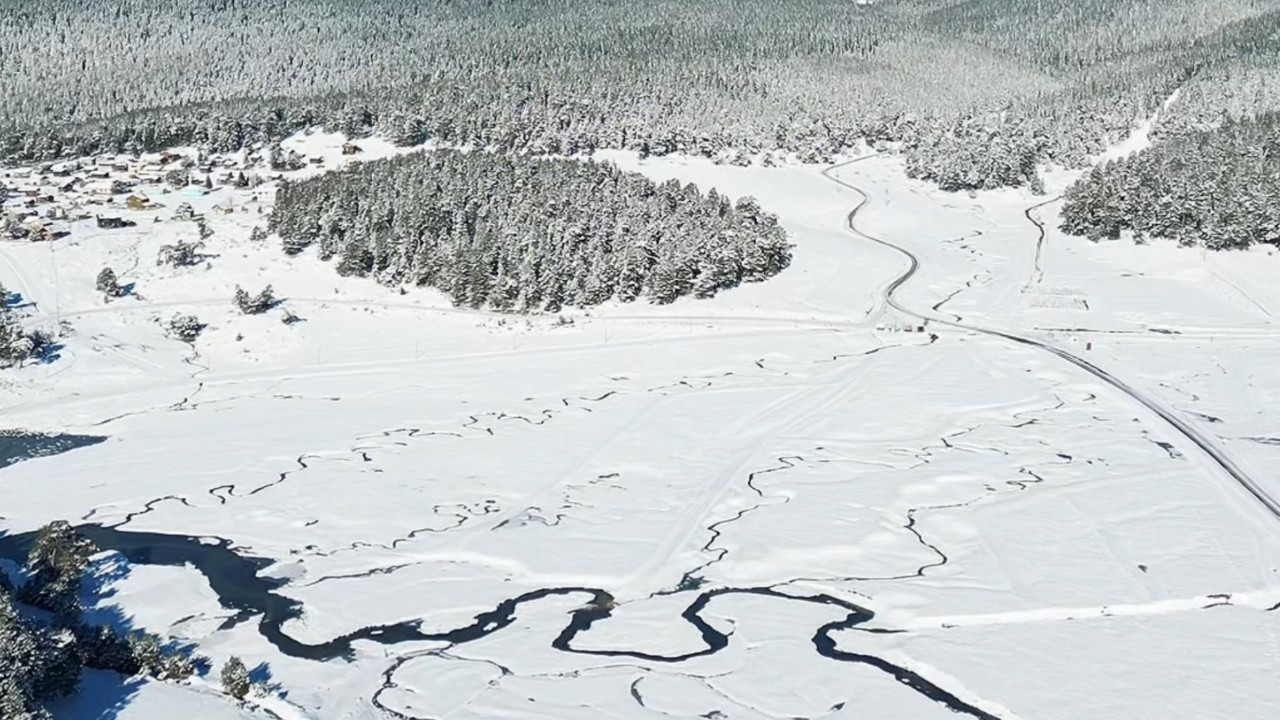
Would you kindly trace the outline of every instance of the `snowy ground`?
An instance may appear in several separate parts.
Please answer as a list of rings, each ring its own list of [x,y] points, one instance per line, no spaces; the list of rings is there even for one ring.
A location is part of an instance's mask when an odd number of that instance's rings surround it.
[[[507,599],[545,587],[601,587],[615,598],[611,616],[574,637],[572,649],[677,656],[704,650],[703,636],[680,616],[700,591],[768,587],[796,596],[825,593],[877,613],[867,625],[832,633],[839,651],[884,657],[994,718],[1261,718],[1280,702],[1280,611],[1280,524],[1182,434],[1100,380],[1042,350],[932,322],[925,334],[892,331],[918,322],[887,307],[883,291],[906,267],[904,256],[847,231],[847,214],[861,199],[812,167],[746,168],[610,154],[621,166],[756,198],[781,217],[796,242],[794,266],[776,279],[706,300],[604,307],[565,318],[510,318],[453,309],[437,293],[341,278],[309,253],[292,259],[246,238],[263,219],[245,191],[223,190],[191,202],[201,212],[229,199],[246,212],[210,216],[210,266],[179,271],[153,264],[158,246],[195,233],[162,208],[125,231],[80,227],[53,245],[0,244],[0,281],[34,303],[32,323],[68,319],[77,329],[53,363],[0,374],[4,426],[110,436],[106,443],[4,469],[2,528],[21,532],[61,517],[136,530],[229,538],[244,555],[270,558],[305,614],[283,627],[293,639],[316,645],[366,627],[421,620],[424,632],[457,629]],[[1167,246],[1094,245],[1056,233],[1056,202],[1031,212],[1049,228],[1041,245],[1025,210],[1048,200],[1013,191],[953,196],[904,179],[899,160],[875,156],[833,173],[868,194],[857,228],[915,253],[921,268],[895,295],[901,305],[930,316],[1035,336],[1085,356],[1213,435],[1238,463],[1280,496],[1280,410],[1278,258],[1265,250],[1213,256]],[[285,657],[249,622],[222,629],[231,615],[195,569],[134,566],[112,574],[99,610],[194,644],[218,664],[231,653],[267,666],[278,689],[270,710],[308,718],[817,718],[947,718],[955,713],[882,671],[817,655],[811,638],[847,613],[836,607],[759,595],[720,594],[701,615],[729,640],[724,650],[679,662],[564,652],[551,647],[585,597],[553,596],[521,605],[511,626],[466,644],[355,642],[351,661]],[[95,675],[89,682],[121,718],[155,718],[181,700],[184,717],[232,717],[261,712],[209,701],[210,688],[117,687]],[[238,316],[229,299],[237,283],[254,292],[269,281],[304,323]],[[178,312],[194,312],[211,327],[194,349],[166,338],[159,322]],[[108,263],[142,296],[104,303],[93,290],[93,276]],[[298,141],[335,158],[342,139],[318,135]],[[95,717],[82,699],[64,717]]]

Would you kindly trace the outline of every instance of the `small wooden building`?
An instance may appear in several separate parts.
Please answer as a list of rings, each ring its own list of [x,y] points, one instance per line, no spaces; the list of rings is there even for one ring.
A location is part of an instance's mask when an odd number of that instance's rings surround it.
[[[101,229],[119,229],[129,227],[133,223],[116,216],[102,216],[100,215],[96,217],[97,227]]]

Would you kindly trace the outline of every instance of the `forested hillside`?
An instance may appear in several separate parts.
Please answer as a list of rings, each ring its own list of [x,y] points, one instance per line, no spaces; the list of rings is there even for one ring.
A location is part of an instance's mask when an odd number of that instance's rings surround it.
[[[1236,28],[1230,47],[1234,49],[1224,61],[1205,65],[1180,88],[1177,98],[1161,116],[1154,133],[1157,142],[1146,151],[1092,170],[1068,191],[1063,211],[1063,231],[1096,239],[1115,238],[1130,230],[1137,239],[1168,238],[1185,245],[1200,245],[1214,249],[1247,247],[1255,243],[1280,244],[1280,15],[1273,11]],[[1229,32],[1223,31],[1203,42],[1216,43]]]
[[[1097,167],[1067,192],[1063,212],[1063,230],[1095,239],[1118,238],[1122,231],[1132,231],[1136,238],[1170,238],[1187,245],[1201,245],[1213,249],[1248,247],[1256,242],[1280,245],[1280,114],[1271,113],[1255,120],[1229,121],[1218,128],[1174,137],[1159,143],[1144,152]]]
[[[636,173],[625,173],[608,164],[447,150],[417,153],[366,163],[281,187],[271,225],[282,237],[286,252],[297,253],[314,244],[323,259],[336,258],[336,270],[343,275],[373,275],[383,283],[428,285],[444,291],[456,304],[505,310],[530,310],[593,305],[615,298],[625,302],[644,296],[665,303],[687,294],[707,296],[745,281],[763,280],[784,269],[790,261],[790,247],[778,221],[747,198],[733,204],[713,190],[704,195],[696,186],[670,181],[659,185]]]
[[[888,0],[865,4],[841,0],[330,0],[17,0],[0,32],[0,155],[17,160],[198,142],[221,151],[318,123],[356,135],[378,131],[407,146],[428,138],[505,150],[572,153],[613,146],[654,153],[684,151],[742,163],[763,152],[794,152],[811,161],[824,159],[860,140],[901,142],[912,174],[954,189],[1025,183],[1041,161],[1078,165],[1187,82],[1213,73],[1246,72],[1276,18],[1276,0]]]

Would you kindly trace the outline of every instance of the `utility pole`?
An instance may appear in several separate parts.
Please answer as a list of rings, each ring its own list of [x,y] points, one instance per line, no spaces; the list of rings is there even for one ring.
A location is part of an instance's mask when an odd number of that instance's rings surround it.
[[[55,287],[55,325],[58,329],[59,337],[61,334],[60,305],[60,284],[57,267],[55,248],[55,241],[51,238],[49,241],[50,255]]]

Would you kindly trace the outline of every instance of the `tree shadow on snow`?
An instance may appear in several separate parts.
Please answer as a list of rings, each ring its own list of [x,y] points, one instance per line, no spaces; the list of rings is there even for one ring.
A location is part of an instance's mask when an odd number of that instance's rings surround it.
[[[14,291],[7,291],[0,295],[0,307],[12,309],[36,308],[36,304],[25,300],[24,296],[20,292]]]
[[[66,348],[64,344],[54,342],[42,347],[34,359],[36,363],[44,365],[49,365],[61,359],[60,351]]]
[[[113,671],[84,667],[79,688],[74,694],[49,702],[48,709],[56,720],[116,720],[145,684],[156,681],[141,677],[128,677]],[[119,552],[105,552],[94,558],[84,576],[80,590],[80,600],[83,607],[82,620],[89,625],[111,628],[119,637],[127,637],[139,630],[133,618],[116,605],[103,605],[102,601],[117,594],[115,584],[129,577],[131,565]],[[33,533],[14,535],[0,529],[0,574],[5,574],[15,587],[27,579],[22,568],[33,538]],[[192,657],[197,677],[207,677],[213,668],[207,658],[195,656],[196,645],[171,639],[162,643],[163,649]]]
[[[115,720],[130,703],[143,685],[148,681],[142,678],[127,678],[114,672],[98,670],[84,670],[78,692],[50,704],[49,709],[53,717],[59,720]]]
[[[90,624],[110,628],[120,637],[127,637],[139,630],[135,624],[132,616],[128,615],[117,605],[102,605],[102,601],[117,594],[117,590],[112,585],[129,577],[131,564],[118,552],[107,552],[94,560],[82,582],[80,595],[84,621]],[[168,639],[160,646],[166,651],[191,657],[198,677],[206,677],[213,668],[206,658],[196,656],[197,645],[173,639]],[[170,628],[194,617],[188,616],[170,623]]]
[[[128,578],[130,574],[130,565],[124,556],[116,552],[107,552],[93,559],[82,581],[80,592],[81,602],[86,607],[90,607],[96,602],[113,596],[117,592],[113,585]]]
[[[249,671],[249,678],[251,683],[261,688],[268,693],[283,698],[288,697],[280,683],[275,680],[267,662],[261,662]]]

